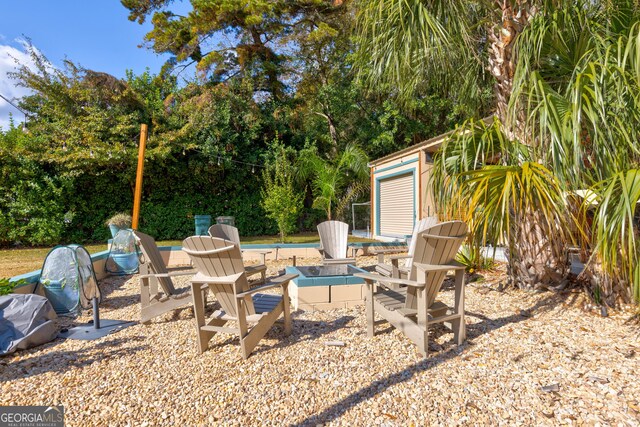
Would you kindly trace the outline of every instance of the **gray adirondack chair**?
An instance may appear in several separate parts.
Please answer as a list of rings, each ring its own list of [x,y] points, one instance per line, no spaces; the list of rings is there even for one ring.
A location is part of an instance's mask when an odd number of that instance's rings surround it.
[[[428,352],[428,334],[430,324],[443,323],[453,331],[455,340],[459,346],[464,341],[466,333],[464,314],[464,266],[455,261],[455,257],[467,233],[467,225],[459,220],[437,224],[417,234],[414,257],[408,279],[388,277],[373,273],[357,273],[355,276],[365,279],[367,290],[366,300],[367,332],[371,338],[374,334],[374,313],[377,313],[402,332],[417,345],[420,352],[426,357]],[[448,272],[455,271],[455,288],[454,305],[450,307],[435,299]],[[401,288],[391,289],[393,285],[405,285]],[[376,282],[382,286],[375,287]]]
[[[139,277],[141,296],[141,322],[147,324],[154,318],[167,312],[192,303],[189,288],[176,289],[171,277],[196,274],[194,270],[169,271],[166,266],[154,239],[150,236],[138,231],[133,231],[142,252],[139,271]]]
[[[338,221],[326,221],[319,224],[317,227],[320,238],[320,244],[319,251],[323,258],[323,264],[355,264],[355,257],[347,258],[348,244],[348,224]]]
[[[418,234],[428,228],[438,223],[437,217],[433,216],[422,218],[418,223],[415,224],[409,244],[407,255],[396,255],[389,257],[391,264],[385,263],[384,260],[384,255],[390,251],[384,250],[380,250],[376,251],[378,258],[378,263],[375,267],[375,271],[378,273],[388,277],[393,277],[406,278],[411,269]],[[400,261],[404,261],[404,263],[400,263]]]
[[[219,238],[234,242],[240,248],[240,241],[239,232],[236,227],[226,224],[213,224],[208,230],[208,234],[212,237]],[[261,273],[261,283],[266,282],[266,255],[273,251],[268,250],[252,250],[250,251],[260,253],[262,257],[262,264],[249,265],[245,266],[245,271],[249,277],[255,274]],[[242,254],[246,250],[241,250]]]
[[[246,272],[239,247],[232,241],[206,236],[193,236],[183,240],[183,249],[191,258],[198,272],[191,280],[195,316],[200,354],[206,350],[211,339],[217,332],[235,334],[239,335],[243,359],[247,358],[282,313],[284,316],[284,335],[289,335],[292,329],[289,306],[288,283],[298,275],[285,275],[273,279],[265,285],[250,289]],[[216,296],[222,309],[215,311],[207,321],[205,314],[205,307],[200,293],[194,291],[202,285],[207,285]],[[281,288],[282,295],[263,294],[258,292],[277,287]],[[224,327],[228,321],[235,321],[236,327]]]

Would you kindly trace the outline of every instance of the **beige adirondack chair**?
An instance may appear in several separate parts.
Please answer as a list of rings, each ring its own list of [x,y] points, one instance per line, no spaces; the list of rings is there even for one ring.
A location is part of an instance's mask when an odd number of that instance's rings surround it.
[[[284,315],[284,335],[289,335],[292,329],[289,306],[288,283],[298,275],[286,275],[275,278],[263,286],[249,289],[246,272],[239,247],[232,241],[206,236],[193,236],[183,240],[183,249],[191,258],[198,272],[191,280],[194,308],[200,353],[205,352],[211,339],[217,332],[239,334],[243,358],[246,359],[282,313]],[[194,291],[204,284],[216,295],[222,309],[215,311],[209,319],[205,319],[205,309],[201,294]],[[257,292],[280,286],[283,295],[262,294]],[[235,321],[236,327],[224,327],[228,321]]]
[[[377,313],[402,332],[418,346],[420,352],[426,357],[428,350],[428,334],[430,324],[443,323],[453,331],[455,340],[459,346],[464,340],[466,333],[464,314],[464,266],[455,261],[455,257],[467,233],[467,225],[459,220],[437,224],[416,235],[416,243],[412,266],[408,279],[388,277],[373,273],[358,273],[354,275],[365,280],[367,288],[366,304],[367,328],[368,336],[374,337],[374,313]],[[451,270],[455,271],[455,293],[453,306],[449,307],[436,299],[447,272]],[[395,290],[388,287],[395,285],[406,285]],[[376,281],[380,286],[375,289]]]
[[[319,251],[323,258],[323,264],[355,264],[355,257],[347,258],[348,244],[348,224],[338,221],[326,221],[321,223],[317,227],[320,238],[320,244]]]
[[[234,242],[240,248],[240,239],[238,230],[236,227],[226,224],[213,224],[208,230],[208,234],[212,237],[219,238]],[[266,255],[272,252],[268,250],[251,250],[254,252],[259,252],[262,256],[262,264],[250,265],[245,266],[245,271],[249,277],[255,274],[261,273],[261,283],[266,282]],[[241,250],[241,253],[246,251]]]
[[[167,312],[192,303],[190,288],[176,289],[173,284],[172,277],[195,274],[194,270],[169,271],[166,266],[154,239],[150,236],[138,231],[133,231],[142,253],[139,271],[139,278],[141,293],[141,322],[147,324],[154,318]]]
[[[396,255],[389,257],[391,264],[385,263],[384,260],[384,255],[390,251],[384,250],[379,250],[374,252],[378,255],[378,263],[375,267],[375,271],[378,273],[388,277],[392,277],[407,278],[411,268],[417,240],[416,238],[419,233],[432,226],[438,223],[437,217],[433,216],[422,218],[414,227],[411,239],[409,243],[407,255]],[[404,261],[404,263],[400,263],[400,261]]]

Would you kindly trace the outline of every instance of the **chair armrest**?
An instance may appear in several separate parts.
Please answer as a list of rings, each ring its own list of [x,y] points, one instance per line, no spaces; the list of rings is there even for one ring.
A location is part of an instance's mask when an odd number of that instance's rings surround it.
[[[385,254],[395,253],[406,252],[406,249],[403,249],[398,248],[394,249],[380,249],[371,251],[372,255],[377,255],[377,262],[381,264],[385,263],[384,262]]]
[[[169,272],[167,275],[170,277],[174,277],[188,275],[193,275],[197,273],[197,270],[193,269],[192,270],[182,271]]]
[[[378,274],[372,273],[357,273],[353,275],[355,276],[370,281],[374,281],[382,283],[391,284],[397,284],[410,286],[417,287],[424,287],[426,284],[410,280],[397,278],[387,277]]]
[[[394,260],[398,260],[412,258],[412,256],[407,254],[408,255],[398,255],[389,257],[389,259]]]
[[[393,253],[404,252],[407,250],[404,248],[397,248],[393,249],[380,249],[372,250],[371,253],[374,254],[382,254]]]
[[[240,299],[258,292],[273,288],[280,286],[284,287],[293,279],[297,278],[300,275],[296,274],[290,274],[286,275],[280,276],[271,280],[264,285],[256,287],[250,290],[237,294],[236,293],[236,298]]]
[[[466,269],[466,266],[458,262],[455,261],[451,264],[433,265],[429,264],[415,263],[414,261],[413,265],[420,270],[427,272],[441,271],[458,270],[462,270]]]
[[[355,258],[341,258],[339,259],[323,259],[322,261],[323,265],[327,265],[346,264],[355,264],[356,262]]]
[[[231,284],[229,285],[235,284],[238,279],[243,273],[237,273],[229,276],[213,277],[207,276],[199,272],[191,278],[191,283],[202,283],[227,284]]]
[[[159,278],[170,277],[174,277],[188,275],[193,275],[197,273],[197,270],[189,270],[187,271],[180,271],[164,273],[154,273],[139,275],[139,278],[143,278],[154,277]]]
[[[402,252],[406,252],[406,248],[398,248],[394,249],[384,249],[372,250],[371,253],[375,255],[379,254],[396,253]]]

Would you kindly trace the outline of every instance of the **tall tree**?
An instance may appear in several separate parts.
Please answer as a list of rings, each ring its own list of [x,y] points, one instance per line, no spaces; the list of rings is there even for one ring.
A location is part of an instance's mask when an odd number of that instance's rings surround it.
[[[343,13],[342,2],[297,0],[255,1],[225,0],[191,1],[191,10],[185,15],[180,15],[170,10],[172,0],[122,0],[122,4],[130,11],[129,19],[141,23],[151,16],[154,29],[146,35],[146,40],[156,52],[174,54],[167,64],[170,68],[195,64],[200,72],[219,82],[240,74],[254,79],[256,89],[267,92],[276,99],[280,99],[285,93],[293,71],[294,62],[291,53],[304,44],[314,40],[309,35],[318,31],[329,32],[332,15]]]
[[[400,98],[409,100],[425,85],[454,93],[461,103],[473,105],[480,100],[482,86],[479,82],[485,71],[494,77],[495,112],[507,130],[510,124],[508,110],[517,65],[516,41],[533,16],[544,10],[553,10],[571,2],[560,0],[439,0],[426,2],[418,0],[361,0],[358,14],[357,37],[359,48],[357,66],[361,79],[371,88],[382,86],[396,91]]]

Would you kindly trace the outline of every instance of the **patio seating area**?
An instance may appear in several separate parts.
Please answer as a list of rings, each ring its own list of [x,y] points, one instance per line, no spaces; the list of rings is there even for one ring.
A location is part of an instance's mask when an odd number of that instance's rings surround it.
[[[640,348],[634,338],[637,328],[624,322],[628,318],[621,312],[606,318],[583,311],[586,300],[581,292],[533,294],[517,290],[499,291],[505,272],[498,270],[466,285],[466,340],[460,347],[438,326],[430,330],[428,358],[424,358],[411,340],[376,316],[376,335],[368,338],[365,305],[322,311],[292,311],[292,334],[286,337],[279,322],[261,339],[249,360],[243,360],[237,336],[215,334],[204,353],[198,354],[198,338],[194,325],[193,309],[189,305],[155,317],[148,325],[138,324],[96,341],[58,340],[0,359],[0,405],[64,404],[69,425],[244,425],[255,424],[277,425],[454,424],[462,423],[547,425],[576,422],[631,425],[639,423],[640,389],[636,374],[640,369]],[[100,283],[104,296],[100,311],[105,317],[140,321],[140,291],[138,275],[107,278]],[[276,275],[292,263],[288,260],[267,261],[267,277]],[[453,278],[446,279],[439,297],[450,305],[454,292]],[[357,258],[358,267],[372,271],[378,259],[371,256]],[[188,288],[190,276],[173,277],[176,289]],[[320,257],[299,259],[297,265],[320,265]],[[212,297],[207,313],[219,307]],[[86,322],[91,316],[86,312],[76,322]]]
[[[307,1],[122,0],[117,2],[37,2],[7,2],[0,39],[0,416],[0,427],[65,426],[323,426],[640,426],[640,1]]]

